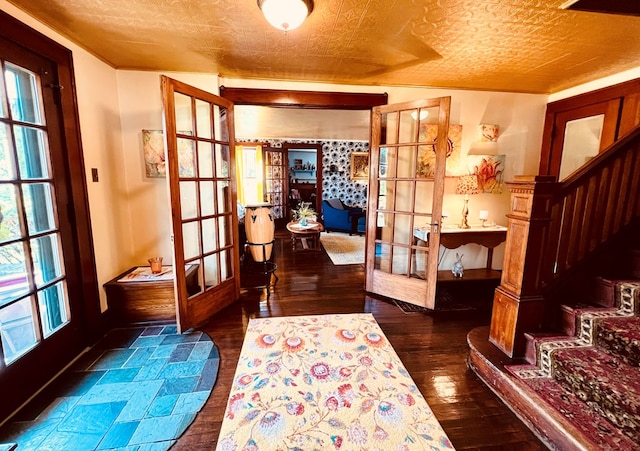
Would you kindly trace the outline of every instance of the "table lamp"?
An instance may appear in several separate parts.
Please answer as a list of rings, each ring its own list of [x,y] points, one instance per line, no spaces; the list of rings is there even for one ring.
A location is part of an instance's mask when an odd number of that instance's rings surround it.
[[[466,175],[458,178],[456,188],[456,194],[464,194],[464,203],[462,211],[462,220],[459,228],[466,229],[470,228],[467,217],[469,211],[468,206],[469,198],[469,194],[478,194],[478,188],[477,177],[474,175]]]

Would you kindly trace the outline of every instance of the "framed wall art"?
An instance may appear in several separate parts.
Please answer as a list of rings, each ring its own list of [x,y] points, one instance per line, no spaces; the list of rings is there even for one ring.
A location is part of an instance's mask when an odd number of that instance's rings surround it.
[[[369,152],[352,152],[350,159],[350,178],[353,180],[368,180],[369,174]]]

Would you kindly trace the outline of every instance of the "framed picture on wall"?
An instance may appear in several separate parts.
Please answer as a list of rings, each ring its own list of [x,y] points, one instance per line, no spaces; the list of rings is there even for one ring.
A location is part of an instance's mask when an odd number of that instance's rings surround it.
[[[353,180],[368,180],[369,174],[369,152],[352,152],[350,162],[350,178]]]

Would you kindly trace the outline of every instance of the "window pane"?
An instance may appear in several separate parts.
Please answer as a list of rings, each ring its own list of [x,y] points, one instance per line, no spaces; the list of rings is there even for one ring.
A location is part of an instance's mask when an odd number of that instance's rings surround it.
[[[180,189],[181,215],[182,219],[189,219],[197,217],[197,203],[196,182],[179,182]]]
[[[189,260],[194,258],[200,255],[200,243],[199,222],[192,222],[183,224],[183,236],[184,254],[185,260]]]
[[[36,183],[23,186],[23,190],[24,206],[27,217],[28,229],[31,235],[55,229],[56,225],[53,209],[52,188],[51,184],[47,183]]]
[[[202,221],[203,241],[203,253],[208,253],[213,251],[217,249],[216,230],[216,219],[208,219]]]
[[[227,213],[231,212],[231,194],[229,188],[229,182],[225,181],[226,182],[220,182],[216,185],[218,185],[218,213],[220,214]]]
[[[215,156],[216,168],[216,177],[221,178],[229,178],[230,158],[229,146],[225,145],[216,144],[216,152]]]
[[[222,263],[221,266],[222,280],[227,280],[233,276],[232,254],[229,250],[225,250],[221,252],[221,259]]]
[[[3,118],[7,118],[8,116],[8,110],[6,100],[5,89],[4,74],[0,69],[0,117]]]
[[[200,182],[200,186],[201,216],[207,216],[215,214],[215,199],[214,182]]]
[[[196,99],[196,113],[197,127],[198,137],[207,138],[211,138],[211,113],[210,104],[206,102]]]
[[[0,334],[3,346],[5,361],[7,364],[13,361],[33,347],[36,343],[33,313],[31,298],[27,298],[18,302],[0,309]]]
[[[604,114],[573,120],[566,123],[565,132],[561,161],[559,180],[563,180],[599,153],[601,137],[604,123]]]
[[[220,284],[220,280],[218,268],[218,254],[216,253],[208,256],[204,258],[204,264],[205,284],[207,289]]]
[[[65,285],[60,282],[39,292],[38,293],[38,299],[43,330],[44,337],[46,338],[61,327],[68,322],[68,314],[65,301],[66,295]]]
[[[12,300],[16,299],[28,293],[29,289],[25,261],[24,246],[20,243],[5,245],[0,247],[0,306],[3,306]]]
[[[36,279],[36,286],[39,287],[61,276],[62,272],[61,257],[58,234],[51,234],[31,240],[31,249]]]
[[[10,138],[10,127],[6,124],[0,124],[0,180],[16,180],[16,171],[11,150],[12,148]]]
[[[195,143],[192,139],[179,138],[177,139],[178,153],[179,177],[195,177],[196,173],[194,164],[195,158]]]
[[[16,190],[14,185],[4,184],[0,186],[0,212],[1,216],[0,223],[0,243],[18,238],[22,235],[20,225],[17,209],[16,196]]]
[[[20,173],[20,178],[24,180],[33,179],[50,178],[50,173],[46,139],[43,131],[38,129],[20,126],[14,126],[15,139]]]
[[[39,92],[38,78],[31,72],[23,68],[7,63],[5,74],[7,86],[7,94],[13,119],[19,121],[42,125],[44,123]]]
[[[204,178],[209,178],[214,176],[213,171],[213,161],[212,144],[205,142],[198,142],[198,171],[199,177]]]
[[[220,246],[223,247],[232,244],[232,234],[231,217],[226,215],[219,218],[220,242]]]
[[[187,134],[194,135],[192,116],[191,98],[179,93],[175,93],[174,99],[175,101],[176,129],[179,134]]]

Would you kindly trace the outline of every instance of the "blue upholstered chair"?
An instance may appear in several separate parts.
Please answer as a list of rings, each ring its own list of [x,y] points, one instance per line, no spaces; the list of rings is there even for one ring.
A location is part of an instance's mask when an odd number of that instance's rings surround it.
[[[336,199],[322,200],[322,212],[325,231],[342,231],[350,233],[358,233],[358,219],[362,213],[362,209],[358,207],[347,207],[340,199],[334,198]]]

